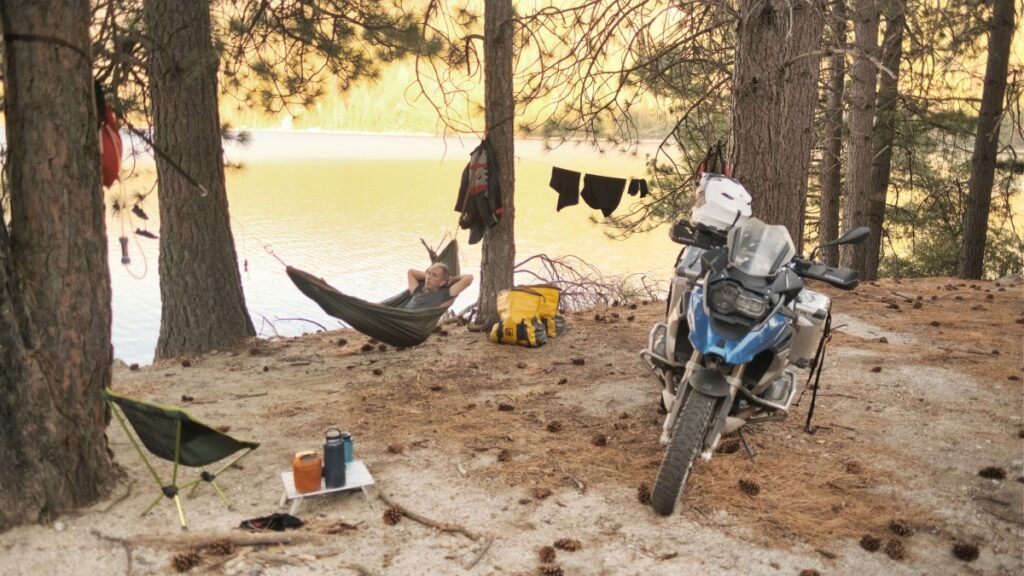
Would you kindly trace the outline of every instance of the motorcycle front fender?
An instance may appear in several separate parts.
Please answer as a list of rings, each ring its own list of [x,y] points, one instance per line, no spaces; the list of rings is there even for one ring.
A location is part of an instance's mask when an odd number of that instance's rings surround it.
[[[696,370],[689,378],[689,385],[695,389],[709,396],[719,398],[723,398],[730,395],[730,385],[724,376],[717,372],[709,370]]]

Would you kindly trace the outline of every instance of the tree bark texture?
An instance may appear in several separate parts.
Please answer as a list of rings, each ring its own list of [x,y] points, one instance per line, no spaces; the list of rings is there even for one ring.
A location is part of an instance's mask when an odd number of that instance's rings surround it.
[[[485,0],[484,7],[485,28],[484,32],[485,116],[487,136],[495,151],[504,213],[496,226],[487,231],[483,240],[481,263],[481,280],[476,325],[488,326],[498,321],[496,297],[500,291],[510,289],[514,283],[515,249],[514,220],[514,192],[515,186],[514,163],[514,132],[515,104],[512,90],[513,62],[512,58],[513,16],[511,0]]]
[[[236,250],[230,227],[217,99],[217,73],[219,58],[211,42],[210,4],[201,0],[144,0],[144,19],[150,35],[149,62],[155,144],[179,165],[184,172],[204,187],[205,192],[193,184],[159,153],[156,158],[160,215],[160,248],[159,265],[162,312],[156,358],[165,358],[204,352],[236,344],[255,335],[242,290]]]
[[[843,226],[846,231],[862,225],[870,225],[871,182],[873,158],[873,129],[878,69],[876,64],[879,54],[878,36],[879,28],[879,0],[855,0],[853,17],[856,49],[852,64],[849,109],[848,157],[846,175],[846,187],[843,206]],[[863,244],[858,246],[843,246],[840,250],[840,264],[857,271],[861,278],[869,276],[866,257],[867,247]],[[880,229],[871,228],[872,238],[880,235]]]
[[[884,233],[884,224],[897,115],[896,110],[899,99],[899,78],[904,30],[906,23],[904,0],[885,0],[883,11],[886,23],[882,46],[882,66],[892,74],[882,71],[876,100],[877,114],[874,131],[872,178],[868,220],[868,225],[873,232],[863,245],[865,256],[865,275],[860,277],[864,280],[877,280],[881,253],[881,243]]]
[[[109,492],[114,471],[104,437],[108,416],[101,391],[110,384],[112,357],[111,334],[111,295],[96,119],[89,53],[90,6],[87,0],[11,0],[0,2],[0,18],[4,35],[4,89],[11,215],[9,230],[0,205],[0,463],[0,530],[22,523],[48,520],[59,513],[88,504]]]
[[[824,121],[825,144],[820,177],[821,185],[820,213],[818,227],[818,237],[821,244],[834,240],[838,237],[842,178],[841,169],[842,165],[844,93],[846,69],[846,43],[847,17],[845,0],[836,0],[832,7],[831,48],[837,50],[829,57],[828,92]],[[830,266],[838,266],[838,246],[823,248],[817,257]]]
[[[987,62],[969,183],[969,195],[963,223],[963,243],[961,251],[959,276],[966,279],[980,279],[984,270],[984,256],[1000,128],[1006,90],[1011,41],[1014,29],[1014,0],[994,0],[990,31]]]
[[[821,46],[823,27],[822,3],[818,0],[741,0],[733,86],[732,133],[731,138],[734,175],[753,195],[753,215],[769,223],[786,225],[798,250],[802,246],[807,179],[814,140],[813,121],[821,59],[817,53]]]

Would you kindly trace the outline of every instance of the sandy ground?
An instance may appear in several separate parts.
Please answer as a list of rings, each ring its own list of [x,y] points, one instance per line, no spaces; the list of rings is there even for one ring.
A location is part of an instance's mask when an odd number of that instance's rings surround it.
[[[206,486],[184,502],[191,530],[180,532],[173,505],[163,501],[148,517],[138,514],[156,495],[155,487],[120,428],[112,423],[109,443],[126,475],[108,500],[49,524],[17,528],[0,534],[0,572],[7,574],[175,574],[174,558],[195,550],[193,573],[236,574],[807,574],[1024,574],[1024,391],[1022,387],[1024,287],[930,279],[868,283],[853,293],[834,293],[837,329],[827,354],[814,436],[801,431],[811,395],[804,396],[789,420],[748,428],[755,459],[728,441],[710,463],[699,465],[676,515],[661,519],[638,500],[638,487],[653,483],[661,457],[657,385],[637,359],[650,327],[664,311],[664,302],[614,307],[569,316],[570,332],[537,350],[495,345],[453,324],[421,346],[405,350],[370,348],[364,336],[341,331],[253,343],[244,348],[132,370],[122,365],[115,369],[114,388],[123,393],[186,407],[196,416],[263,445],[221,480],[236,509],[228,511]],[[306,499],[297,513],[307,524],[279,545],[203,548],[202,542],[248,536],[235,528],[241,520],[280,511],[281,477],[295,451],[320,447],[323,431],[335,424],[355,434],[357,458],[364,460],[378,482],[367,497],[357,492]],[[405,517],[392,526],[380,496],[453,531],[443,531]],[[562,539],[578,540],[579,550],[556,549],[550,562],[542,562],[538,552]],[[977,559],[963,561],[952,551],[977,547]],[[991,466],[1006,477],[985,479],[978,472]],[[760,488],[754,496],[739,490],[740,481]]]

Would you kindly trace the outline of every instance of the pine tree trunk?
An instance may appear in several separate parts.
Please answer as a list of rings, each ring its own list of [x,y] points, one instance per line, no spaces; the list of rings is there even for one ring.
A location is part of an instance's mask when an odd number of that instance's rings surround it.
[[[144,0],[144,17],[151,39],[149,64],[155,144],[209,192],[205,194],[158,154],[156,163],[159,186],[160,230],[159,266],[162,312],[156,355],[160,359],[235,345],[255,334],[242,291],[236,251],[230,228],[217,97],[217,71],[219,58],[211,43],[210,4],[201,0]]]
[[[861,280],[877,280],[881,251],[881,241],[883,236],[888,186],[890,181],[893,146],[895,136],[896,110],[899,98],[899,78],[904,30],[906,23],[904,0],[886,0],[884,11],[886,22],[882,50],[882,66],[893,75],[881,71],[877,101],[877,120],[875,124],[872,174],[868,224],[873,233],[863,245],[865,257],[865,273]]]
[[[829,59],[828,97],[824,119],[826,140],[821,173],[821,190],[820,213],[818,229],[819,243],[823,244],[837,238],[839,227],[839,212],[842,182],[843,108],[846,65],[846,41],[847,19],[845,0],[837,0],[833,6],[833,28],[832,47],[836,50]],[[829,266],[838,266],[838,246],[823,248],[818,257]]]
[[[514,131],[515,105],[512,89],[512,56],[513,16],[511,0],[485,0],[484,58],[486,125],[488,138],[493,146],[500,175],[500,187],[504,212],[497,225],[486,232],[483,241],[481,263],[481,280],[476,325],[489,326],[498,320],[496,297],[498,292],[511,288],[514,282],[515,248],[514,223],[514,190],[515,186],[514,163]]]
[[[820,0],[742,0],[733,83],[732,133],[731,138],[734,175],[753,195],[753,214],[768,223],[786,225],[799,251],[802,242],[807,182],[814,137],[812,128],[821,58],[814,54],[821,46],[823,27],[822,8]]]
[[[114,472],[104,436],[108,417],[101,392],[110,383],[112,358],[111,335],[111,298],[95,106],[90,71],[89,2],[82,0],[10,0],[0,3],[0,18],[4,35],[4,82],[10,227],[8,231],[0,204],[0,463],[0,530],[22,523],[49,520],[58,513],[86,505],[109,493]]]
[[[849,230],[862,225],[870,225],[871,180],[873,157],[873,128],[876,92],[877,68],[872,59],[878,59],[879,0],[855,0],[854,27],[857,50],[852,63],[849,109],[848,160],[846,170],[846,187],[843,208],[843,229]],[[857,271],[861,278],[869,276],[867,268],[866,247],[861,246],[843,246],[840,250],[840,261],[842,265]],[[871,228],[872,237],[880,235],[880,229]]]
[[[984,85],[972,161],[968,201],[963,223],[963,242],[960,259],[960,277],[967,279],[981,279],[984,269],[984,256],[999,135],[1007,78],[1011,41],[1014,28],[1014,0],[993,0],[993,10]]]

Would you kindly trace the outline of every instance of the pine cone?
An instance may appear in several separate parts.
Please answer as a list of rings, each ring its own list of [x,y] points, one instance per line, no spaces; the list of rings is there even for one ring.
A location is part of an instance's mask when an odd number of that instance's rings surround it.
[[[390,525],[394,525],[398,523],[401,519],[403,515],[403,512],[401,508],[397,506],[389,506],[385,511],[383,517],[385,524]]]
[[[865,550],[869,552],[874,552],[878,551],[881,547],[881,541],[880,539],[870,535],[864,535],[860,541],[860,546]]]
[[[564,576],[563,571],[560,566],[553,564],[543,564],[538,567],[538,574],[542,576]]]
[[[761,489],[760,485],[756,481],[747,479],[740,479],[738,483],[739,489],[746,494],[752,496],[758,495]]]
[[[512,455],[510,451],[506,449],[503,449],[498,452],[497,459],[500,462],[507,462],[512,459]]]
[[[552,491],[550,489],[542,487],[536,487],[532,489],[532,494],[535,499],[542,500],[552,495]]]
[[[236,550],[236,546],[231,540],[225,539],[220,539],[210,544],[207,548],[211,554],[219,556],[225,556],[233,554]]]
[[[539,558],[542,563],[550,564],[555,561],[556,555],[556,551],[553,547],[549,546],[543,546],[538,552]]]
[[[900,519],[896,519],[889,522],[889,529],[895,534],[901,536],[909,536],[913,534],[913,528],[904,520]]]
[[[901,560],[905,559],[905,548],[902,541],[896,539],[892,539],[887,542],[884,551],[892,560]]]
[[[178,572],[186,572],[190,570],[201,562],[201,557],[199,551],[191,547],[189,550],[178,554],[173,557],[173,565]]]
[[[567,551],[575,551],[580,550],[582,546],[579,540],[574,539],[570,538],[562,538],[555,541],[554,546],[556,548]]]
[[[637,497],[640,503],[646,505],[650,504],[651,498],[651,490],[650,486],[646,483],[641,483],[637,489]]]
[[[562,424],[558,421],[550,421],[546,427],[547,431],[554,433],[560,432],[562,429]]]

